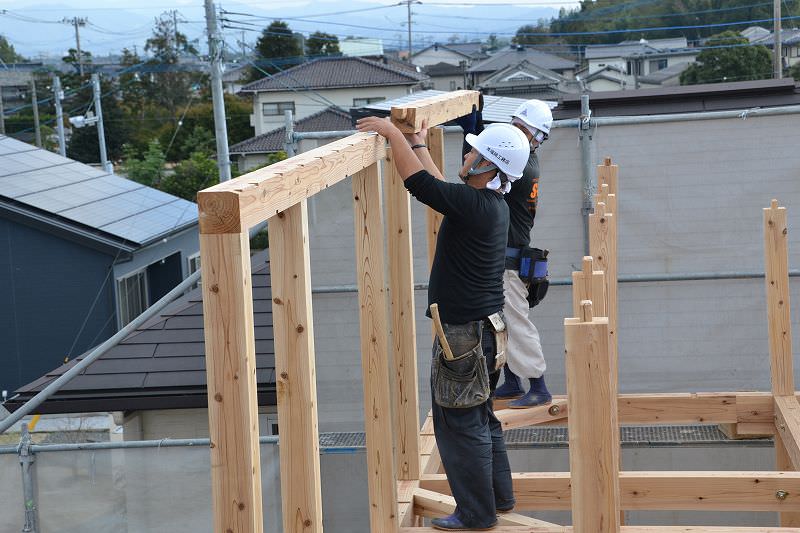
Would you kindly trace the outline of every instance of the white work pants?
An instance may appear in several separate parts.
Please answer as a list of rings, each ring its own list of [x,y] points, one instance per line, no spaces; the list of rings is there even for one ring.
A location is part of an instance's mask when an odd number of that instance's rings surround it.
[[[512,372],[522,378],[540,378],[546,370],[546,364],[542,350],[538,330],[528,317],[529,309],[527,298],[527,290],[517,271],[506,269],[504,273],[504,292],[505,300],[504,313],[508,331],[507,364]]]

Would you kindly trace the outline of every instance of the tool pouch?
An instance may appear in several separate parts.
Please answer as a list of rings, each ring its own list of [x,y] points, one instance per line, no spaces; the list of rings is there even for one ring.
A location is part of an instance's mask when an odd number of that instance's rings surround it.
[[[530,308],[537,306],[544,298],[549,288],[548,263],[547,257],[550,251],[536,248],[522,247],[520,254],[520,261],[519,272],[520,278],[526,285],[528,289],[528,295],[527,300]]]
[[[454,359],[446,360],[438,336],[434,344],[431,380],[434,399],[439,406],[446,408],[467,408],[476,406],[488,400],[490,392],[489,380],[485,357],[481,346],[482,330],[482,322],[473,322],[465,325],[444,325],[445,333],[454,355]]]

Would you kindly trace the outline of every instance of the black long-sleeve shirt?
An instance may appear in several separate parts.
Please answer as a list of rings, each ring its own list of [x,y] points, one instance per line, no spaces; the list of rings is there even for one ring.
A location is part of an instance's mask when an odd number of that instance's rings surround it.
[[[523,176],[512,183],[511,189],[505,196],[505,201],[509,205],[510,215],[510,222],[508,234],[508,246],[518,248],[530,245],[532,227],[533,229],[538,199],[538,185],[540,175],[538,157],[532,152],[523,172]]]
[[[444,182],[423,170],[405,179],[405,186],[416,199],[444,215],[437,239],[436,251],[431,269],[428,293],[428,304],[438,303],[442,321],[451,324],[459,324],[482,319],[502,309],[504,301],[503,286],[504,258],[508,234],[509,216],[508,206],[501,195],[489,189],[476,189],[467,185]]]

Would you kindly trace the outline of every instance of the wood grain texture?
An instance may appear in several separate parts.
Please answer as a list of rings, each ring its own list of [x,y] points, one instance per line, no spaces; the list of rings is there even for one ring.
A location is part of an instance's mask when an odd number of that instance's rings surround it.
[[[386,199],[389,275],[389,293],[391,305],[391,354],[394,366],[394,407],[393,411],[396,434],[395,449],[398,478],[402,480],[419,479],[420,467],[419,442],[419,403],[417,365],[416,327],[415,316],[410,197],[391,159],[391,152],[387,150],[387,157],[384,167],[384,177],[386,188]]]
[[[455,500],[452,496],[417,488],[413,495],[414,506],[414,515],[423,516],[428,518],[445,516],[454,513],[456,506]],[[515,513],[500,513],[498,516],[498,524],[503,525],[547,526],[556,526],[558,525]]]
[[[800,533],[800,528],[758,527],[712,526],[621,526],[620,533]],[[499,526],[491,530],[495,533],[572,533],[576,530],[569,526]],[[441,531],[431,527],[408,527],[400,529],[401,533],[437,533]]]
[[[573,316],[579,316],[580,312],[580,302],[587,299],[593,303],[593,314],[596,316],[607,316],[604,272],[601,270],[593,270],[593,259],[590,255],[583,258],[582,271],[577,271],[572,273],[573,312]]]
[[[776,458],[776,469],[779,471],[791,471],[795,470],[782,439],[780,435],[776,435],[774,440],[775,444]],[[800,511],[796,512],[783,512],[779,513],[779,522],[782,527],[800,527]]]
[[[427,120],[427,124],[429,128],[468,114],[479,104],[479,91],[460,90],[449,92],[391,108],[391,120],[403,133],[413,133],[421,131],[423,120]]]
[[[379,167],[377,163],[353,175],[352,186],[353,193],[358,294],[360,325],[360,341],[364,395],[365,429],[367,444],[367,464],[370,499],[370,531],[392,533],[398,531],[396,471],[394,462],[392,416],[390,407],[389,352],[386,285],[385,281],[384,234]]]
[[[609,187],[608,194],[618,195],[618,174],[619,170],[618,165],[613,164],[610,157],[605,157],[603,164],[597,166],[598,187],[606,183]],[[611,211],[615,213],[617,211]]]
[[[428,263],[429,269],[432,265],[435,252],[439,229],[443,219],[443,215],[429,207],[425,207],[426,215]],[[444,140],[444,133],[442,128],[431,128],[428,132],[427,142],[429,151],[434,164],[443,172],[445,163]]]
[[[271,256],[281,260],[271,261],[271,280],[278,420],[280,428],[280,467],[283,531],[294,533],[322,533],[322,514],[316,379],[312,303],[310,275],[308,218],[306,199],[269,219]]]
[[[568,401],[570,406],[570,415],[568,420],[573,526],[576,533],[613,533],[619,531],[620,512],[619,459],[620,455],[617,404],[612,384],[611,352],[607,317],[592,317],[591,302],[583,302],[580,318],[565,319],[565,352]]]
[[[769,343],[772,389],[776,396],[793,394],[794,390],[789,287],[788,264],[788,232],[786,218],[786,208],[777,206],[777,201],[773,199],[771,207],[763,209],[764,221],[765,270],[769,337]]]
[[[779,436],[792,465],[792,470],[796,470],[800,469],[800,404],[796,398],[791,396],[775,396],[775,418],[776,434]]]
[[[202,284],[209,420],[214,531],[238,533],[261,533],[263,529],[260,459],[253,309],[249,241],[246,234],[200,234],[201,259],[203,266],[203,280]]]

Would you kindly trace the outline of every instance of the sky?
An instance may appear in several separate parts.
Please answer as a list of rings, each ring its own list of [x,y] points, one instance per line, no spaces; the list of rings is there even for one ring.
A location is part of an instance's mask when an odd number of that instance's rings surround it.
[[[86,17],[90,23],[80,29],[81,46],[96,55],[119,51],[124,47],[141,51],[145,41],[151,35],[154,17],[175,8],[178,12],[179,30],[192,39],[198,39],[201,49],[205,49],[205,26],[203,5],[201,0],[104,0],[0,0],[0,31],[22,55],[34,57],[41,55],[64,55],[67,49],[75,46],[74,26],[60,22],[65,18]],[[233,48],[242,38],[251,45],[272,17],[280,17],[288,22],[292,29],[306,33],[318,30],[344,37],[349,36],[380,37],[386,46],[399,46],[407,37],[407,8],[389,0],[363,0],[344,3],[338,0],[317,0],[313,2],[248,0],[224,0],[215,4],[227,11],[240,14],[226,16],[231,20],[227,24],[238,28],[225,30],[226,42]],[[445,42],[454,34],[473,40],[486,39],[490,33],[510,37],[520,25],[557,15],[558,9],[577,7],[578,1],[556,0],[427,0],[413,6],[412,28],[414,41],[420,43]]]

